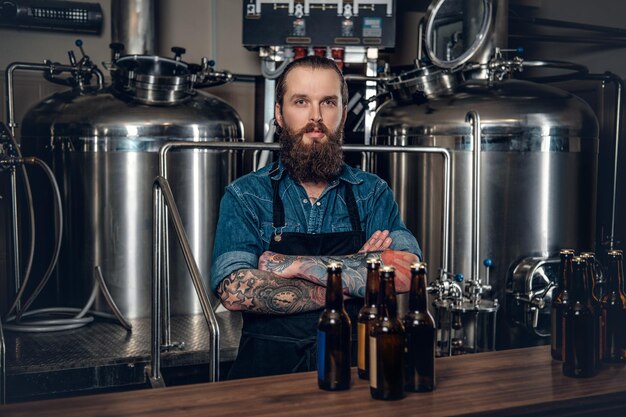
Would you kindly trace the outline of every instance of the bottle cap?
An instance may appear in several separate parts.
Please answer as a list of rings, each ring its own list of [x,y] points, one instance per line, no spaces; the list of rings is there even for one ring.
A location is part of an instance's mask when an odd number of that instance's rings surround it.
[[[412,264],[411,265],[411,271],[416,272],[420,272],[422,269],[425,274],[427,271],[427,263],[425,262],[416,262]]]
[[[395,273],[395,268],[392,266],[385,266],[381,268],[381,273]]]
[[[341,272],[342,268],[342,264],[339,262],[331,262],[331,263],[327,265],[327,272]]]
[[[367,265],[368,269],[374,269],[380,266],[381,265],[381,261],[380,258],[376,257],[371,257],[366,260]]]
[[[570,254],[568,255],[572,255],[576,252],[572,249],[561,249],[559,253],[561,254],[559,255],[565,255]]]

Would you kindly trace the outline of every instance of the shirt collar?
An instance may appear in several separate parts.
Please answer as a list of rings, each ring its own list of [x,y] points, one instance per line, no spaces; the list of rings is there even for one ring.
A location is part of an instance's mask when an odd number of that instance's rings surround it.
[[[358,172],[356,169],[351,167],[344,163],[343,162],[342,170],[338,178],[353,185],[359,184],[363,182],[362,178],[357,177],[356,173]],[[271,180],[281,180],[284,174],[286,176],[285,170],[285,166],[280,159],[278,165],[275,169],[270,169],[269,176]],[[335,185],[337,180],[333,180],[335,181],[331,181],[330,185]]]

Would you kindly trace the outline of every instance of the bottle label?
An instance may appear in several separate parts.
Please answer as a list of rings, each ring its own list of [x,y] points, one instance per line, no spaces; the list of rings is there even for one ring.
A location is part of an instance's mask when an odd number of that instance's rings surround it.
[[[366,343],[369,343],[367,333],[367,325],[364,323],[358,323],[357,327],[358,335],[358,369],[362,370],[366,370]]]
[[[317,363],[318,379],[323,380],[325,376],[325,361],[326,339],[326,332],[318,330],[317,335]]]
[[[377,379],[377,372],[376,361],[377,357],[376,338],[369,335],[369,375],[370,387],[376,389],[378,388]]]

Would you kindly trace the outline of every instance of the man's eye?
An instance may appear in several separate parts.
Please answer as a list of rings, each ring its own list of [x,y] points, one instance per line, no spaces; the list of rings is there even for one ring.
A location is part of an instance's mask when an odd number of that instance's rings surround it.
[[[336,106],[336,101],[334,100],[325,100],[323,103],[328,106]]]
[[[296,99],[294,103],[297,105],[301,105],[305,104],[305,100],[301,99],[298,99],[297,101]]]

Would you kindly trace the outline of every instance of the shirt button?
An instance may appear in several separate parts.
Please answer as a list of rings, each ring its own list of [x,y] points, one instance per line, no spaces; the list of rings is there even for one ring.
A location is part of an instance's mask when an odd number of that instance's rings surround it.
[[[317,202],[316,205],[319,206],[322,204],[319,202]]]
[[[308,201],[307,199],[303,199],[302,201],[305,205],[306,203],[307,205]]]

